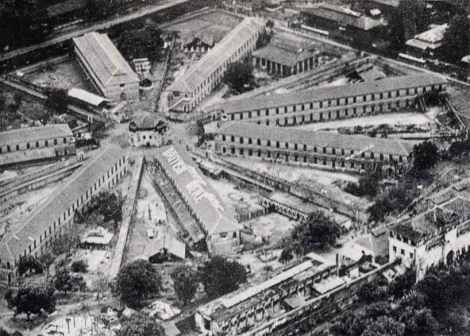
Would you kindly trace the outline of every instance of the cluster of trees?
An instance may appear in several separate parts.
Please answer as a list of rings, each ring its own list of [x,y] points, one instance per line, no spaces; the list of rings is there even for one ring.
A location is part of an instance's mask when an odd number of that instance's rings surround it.
[[[121,195],[108,191],[103,191],[92,197],[88,205],[81,211],[76,211],[74,217],[75,223],[90,225],[97,225],[102,226],[112,231],[117,230],[122,219],[122,211],[123,199]]]
[[[55,310],[56,300],[54,294],[54,288],[50,287],[26,287],[18,289],[17,291],[12,290],[8,290],[4,296],[9,308],[14,310],[14,315],[25,313],[29,321],[31,314],[38,315],[44,312],[51,313]]]
[[[367,174],[360,177],[358,183],[350,182],[345,186],[345,191],[353,195],[360,197],[367,197],[374,198],[378,194],[380,187],[379,183],[380,183],[381,176],[379,172],[368,172]]]
[[[158,324],[154,318],[151,318],[143,313],[139,312],[132,315],[128,318],[123,319],[121,328],[117,332],[116,336],[164,336],[165,334],[163,327]]]
[[[223,82],[231,88],[237,95],[252,89],[254,85],[253,66],[251,62],[247,58],[246,60],[233,63],[229,64],[223,79]]]
[[[234,261],[232,261],[220,256],[214,256],[201,267],[198,271],[186,266],[181,266],[177,268],[172,272],[171,277],[173,281],[174,289],[178,299],[183,305],[190,303],[196,293],[200,283],[204,286],[204,289],[209,298],[215,298],[236,290],[239,285],[247,281],[247,273],[245,267]],[[122,301],[130,307],[141,307],[145,304],[145,300],[158,295],[162,289],[162,279],[159,273],[150,262],[143,260],[138,260],[124,266],[120,271],[118,275],[116,286],[117,291]]]
[[[467,259],[461,266],[449,269],[437,268],[430,271],[420,282],[416,283],[414,273],[410,271],[401,276],[389,285],[385,282],[379,281],[364,285],[358,292],[358,297],[364,308],[343,314],[331,328],[334,335],[339,336],[399,336],[468,335],[470,330],[465,318],[470,297],[470,263]]]
[[[126,30],[121,33],[118,44],[118,48],[125,58],[129,60],[136,58],[147,58],[151,61],[157,60],[164,42],[161,36],[161,32],[155,24],[149,24],[140,29],[132,30]]]
[[[336,244],[336,241],[340,234],[340,230],[339,226],[335,221],[328,217],[323,212],[317,211],[310,214],[306,221],[294,227],[289,238],[284,241],[284,247],[279,260],[282,262],[287,262],[292,259],[294,255],[301,256],[309,253],[315,250],[323,249]]]
[[[54,286],[58,291],[63,292],[66,296],[68,292],[83,291],[86,289],[86,283],[83,276],[70,273],[69,267],[63,266],[56,270],[56,274],[55,274],[53,282]]]
[[[0,3],[0,22],[2,22],[2,33],[0,37],[0,48],[3,49],[21,46],[41,40],[50,33],[51,28],[48,23],[46,10],[45,6],[46,2],[42,0],[7,0]]]
[[[15,332],[10,333],[4,329],[2,328],[0,328],[0,336],[23,336],[23,334],[18,331],[13,331]]]

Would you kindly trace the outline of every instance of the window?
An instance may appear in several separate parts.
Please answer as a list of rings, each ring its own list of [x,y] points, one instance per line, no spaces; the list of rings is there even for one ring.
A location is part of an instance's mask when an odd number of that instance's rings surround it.
[[[401,249],[401,254],[404,255],[405,255],[405,253],[404,249]]]
[[[26,148],[27,146],[27,149],[30,149],[30,145],[28,141]]]
[[[66,144],[66,138],[63,138],[63,143]]]
[[[45,147],[48,147],[48,140],[45,140]]]
[[[396,254],[397,250],[397,247],[395,246],[393,246],[393,250]]]
[[[16,150],[19,151],[19,145],[16,145]]]
[[[39,142],[37,140],[35,146],[36,144],[36,148],[40,147],[39,146]]]
[[[54,145],[57,145],[57,139],[54,139]]]

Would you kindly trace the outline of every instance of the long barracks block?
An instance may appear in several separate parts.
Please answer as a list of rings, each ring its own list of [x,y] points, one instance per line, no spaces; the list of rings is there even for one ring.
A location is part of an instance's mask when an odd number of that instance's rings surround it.
[[[356,117],[389,112],[415,105],[418,97],[429,91],[444,91],[447,83],[446,79],[439,76],[423,74],[405,76],[391,77],[380,80],[347,85],[316,88],[304,91],[255,97],[251,99],[229,101],[220,105],[218,113],[227,115],[229,120],[237,121],[242,120],[251,121],[267,125],[286,126]]]
[[[359,135],[346,135],[328,132],[293,129],[273,127],[244,122],[227,122],[215,131],[215,151],[221,155],[246,157],[274,161],[281,161],[292,164],[357,172],[375,167],[379,165],[389,174],[400,172],[410,159],[415,141],[402,141],[394,139],[375,138]]]

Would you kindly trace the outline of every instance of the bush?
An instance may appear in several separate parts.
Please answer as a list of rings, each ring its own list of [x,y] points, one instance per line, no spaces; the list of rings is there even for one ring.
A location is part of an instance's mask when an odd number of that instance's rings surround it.
[[[86,273],[88,270],[88,265],[85,260],[77,260],[79,261],[75,261],[71,264],[71,268],[73,272],[82,273]]]

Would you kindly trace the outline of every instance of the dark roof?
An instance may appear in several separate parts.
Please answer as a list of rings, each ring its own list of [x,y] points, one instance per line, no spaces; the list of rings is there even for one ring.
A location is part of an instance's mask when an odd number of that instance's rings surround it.
[[[312,131],[297,129],[273,127],[246,122],[227,122],[214,132],[221,134],[257,138],[267,140],[302,144],[314,147],[343,148],[347,150],[361,151],[369,147],[368,151],[372,151],[379,153],[408,156],[411,152],[416,142],[385,138],[375,138],[359,135],[346,135],[337,133],[320,131]]]
[[[131,131],[154,130],[159,131],[157,130],[162,130],[168,127],[168,123],[164,120],[153,114],[149,114],[151,115],[145,115],[139,116],[133,119],[129,124],[129,128]]]
[[[375,27],[382,25],[380,21],[372,19],[361,14],[361,13],[353,11],[345,7],[343,7],[325,3],[322,3],[315,7],[303,9],[303,12],[309,15],[318,17],[332,21],[336,22],[342,25],[351,26],[363,30],[369,30]]]
[[[418,74],[416,75],[390,77],[375,81],[370,81],[357,84],[351,84],[340,86],[332,86],[315,88],[303,91],[255,97],[251,99],[226,101],[228,102],[221,104],[221,109],[226,113],[238,112],[277,107],[281,106],[299,104],[325,100],[343,98],[390,91],[409,88],[443,84],[447,82],[443,77],[427,74]]]

